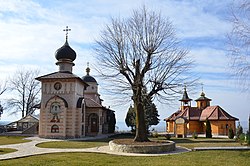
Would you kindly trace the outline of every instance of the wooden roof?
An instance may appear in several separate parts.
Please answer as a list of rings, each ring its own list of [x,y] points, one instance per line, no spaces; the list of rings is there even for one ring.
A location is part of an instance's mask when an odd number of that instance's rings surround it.
[[[210,107],[206,107],[202,112],[200,117],[200,121],[205,121],[206,119],[211,120],[239,120],[239,119],[232,116],[224,110],[219,106],[208,106]]]
[[[200,119],[201,111],[201,110],[196,107],[188,107],[183,110],[185,111],[183,111],[179,114],[178,115],[178,116],[182,116],[187,118],[187,120],[198,120]]]
[[[188,107],[181,111],[182,110],[179,110],[174,113],[170,116],[167,118],[163,120],[168,121],[173,121],[177,118],[180,117],[184,117],[188,119],[186,120],[190,120],[205,121],[206,119],[211,120],[239,120],[239,119],[232,116],[224,110],[219,106],[209,106],[202,110],[196,107]]]
[[[181,110],[179,110],[177,111],[168,117],[169,118],[164,119],[164,121],[171,121],[175,120],[178,114],[181,113]]]

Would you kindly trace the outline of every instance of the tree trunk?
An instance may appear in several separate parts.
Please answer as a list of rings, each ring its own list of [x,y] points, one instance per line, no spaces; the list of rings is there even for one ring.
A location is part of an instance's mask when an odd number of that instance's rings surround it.
[[[136,114],[136,135],[134,139],[135,142],[145,142],[149,141],[147,134],[145,120],[143,106],[141,102],[137,103],[137,102],[134,103]]]
[[[135,69],[135,83],[133,91],[133,95],[134,105],[136,113],[136,135],[134,139],[135,142],[144,142],[149,141],[147,134],[145,120],[144,110],[143,106],[142,93],[143,84],[142,82],[143,78],[141,73],[140,72],[140,62],[139,58],[136,62]]]

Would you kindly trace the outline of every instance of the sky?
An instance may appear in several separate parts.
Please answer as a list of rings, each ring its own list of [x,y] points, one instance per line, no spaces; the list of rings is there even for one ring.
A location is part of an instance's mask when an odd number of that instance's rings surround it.
[[[54,54],[56,50],[64,44],[65,40],[65,32],[62,31],[67,25],[71,30],[69,33],[69,44],[77,52],[77,58],[74,63],[73,73],[81,77],[86,74],[85,70],[89,61],[92,75],[98,81],[101,98],[104,99],[104,105],[109,106],[116,111],[116,117],[117,121],[124,121],[130,102],[126,105],[118,105],[112,102],[103,87],[104,83],[101,82],[97,72],[93,68],[98,67],[94,57],[93,46],[96,39],[98,39],[101,30],[109,23],[111,18],[124,18],[129,17],[134,9],[138,9],[144,5],[151,10],[160,11],[163,17],[168,17],[172,22],[176,30],[177,37],[183,42],[183,46],[189,49],[189,54],[195,62],[193,72],[200,78],[199,81],[203,86],[204,91],[207,97],[212,99],[211,105],[219,105],[230,114],[240,119],[240,121],[247,121],[250,113],[248,103],[250,97],[247,92],[242,92],[236,82],[230,75],[229,65],[230,61],[228,57],[226,34],[230,32],[231,26],[229,19],[231,1],[207,0],[121,0],[93,0],[89,1],[79,0],[55,0],[51,1],[43,0],[0,0],[0,80],[2,83],[11,76],[17,70],[21,68],[30,69],[39,69],[41,75],[58,71]],[[161,121],[179,109],[180,104],[177,99],[176,102],[169,104],[156,103],[160,116]],[[3,121],[15,120],[20,119],[20,115],[14,116],[10,116],[6,110],[0,119]],[[188,96],[194,100],[197,99],[200,95],[202,88],[201,84]],[[0,100],[6,99],[9,94],[4,94],[0,96]],[[192,105],[196,104],[193,100]]]

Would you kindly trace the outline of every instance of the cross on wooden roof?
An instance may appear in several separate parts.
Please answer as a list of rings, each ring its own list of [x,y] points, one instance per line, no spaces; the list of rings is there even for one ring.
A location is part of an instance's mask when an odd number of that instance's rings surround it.
[[[68,28],[68,27],[67,25],[65,29],[62,30],[65,31],[66,31],[66,41],[68,38],[68,31],[70,31],[72,30]]]

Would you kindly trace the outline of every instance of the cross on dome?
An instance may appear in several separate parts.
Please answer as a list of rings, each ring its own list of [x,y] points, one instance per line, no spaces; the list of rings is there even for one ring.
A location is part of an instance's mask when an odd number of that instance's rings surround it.
[[[87,67],[86,70],[88,76],[90,72],[89,63],[90,62],[87,62]]]
[[[66,31],[66,41],[68,38],[68,32],[72,30],[68,28],[68,27],[67,25],[65,29],[62,30],[65,31]]]

